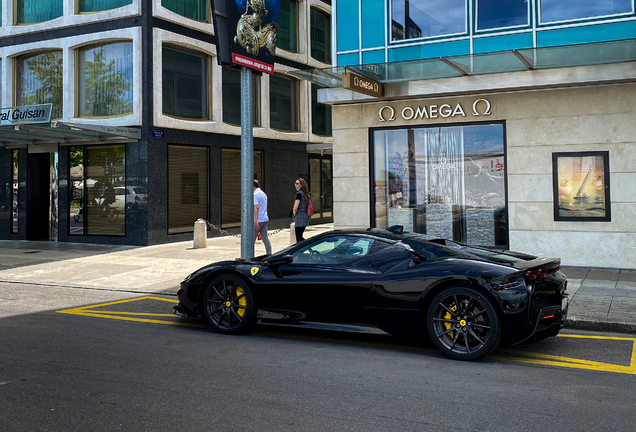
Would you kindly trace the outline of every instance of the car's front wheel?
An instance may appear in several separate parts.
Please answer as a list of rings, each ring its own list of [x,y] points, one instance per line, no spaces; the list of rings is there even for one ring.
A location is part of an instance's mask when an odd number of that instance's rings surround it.
[[[236,276],[232,275],[221,275],[213,280],[208,286],[204,294],[203,303],[203,316],[208,323],[216,330],[221,333],[230,334],[237,334],[245,331],[255,322],[257,310],[251,289],[243,280]]]
[[[458,286],[445,289],[435,296],[429,306],[426,319],[428,332],[433,342],[443,353],[452,358],[462,360],[473,360],[486,355],[496,348],[499,344],[501,336],[501,325],[499,316],[492,301],[483,293],[473,288],[465,286]]]

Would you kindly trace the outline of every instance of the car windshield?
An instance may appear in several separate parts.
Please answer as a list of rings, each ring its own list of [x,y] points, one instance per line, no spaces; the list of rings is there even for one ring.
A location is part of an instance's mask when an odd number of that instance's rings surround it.
[[[133,191],[137,194],[146,194],[147,192],[146,188],[142,187],[133,187]]]

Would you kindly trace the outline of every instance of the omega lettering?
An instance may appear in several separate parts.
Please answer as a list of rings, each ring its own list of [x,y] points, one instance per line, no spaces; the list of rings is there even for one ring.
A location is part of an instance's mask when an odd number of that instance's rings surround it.
[[[454,108],[449,104],[446,103],[441,105],[433,104],[427,106],[425,105],[413,107],[409,106],[404,107],[400,112],[401,116],[404,120],[423,119],[433,119],[441,117],[446,118],[459,116],[466,117],[466,113],[460,103],[457,103]],[[491,103],[486,99],[478,99],[473,102],[472,109],[473,107],[472,116],[491,115]],[[395,109],[389,105],[385,105],[380,108],[378,113],[380,122],[395,120]],[[390,116],[386,118],[386,110],[388,110]]]

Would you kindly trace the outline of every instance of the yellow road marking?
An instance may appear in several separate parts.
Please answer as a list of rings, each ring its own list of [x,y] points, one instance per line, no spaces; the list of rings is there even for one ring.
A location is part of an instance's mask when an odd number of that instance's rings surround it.
[[[626,337],[612,337],[585,335],[561,334],[557,337],[602,340],[631,341],[633,343],[630,362],[630,366],[625,366],[561,356],[500,348],[496,352],[507,353],[514,356],[491,355],[487,356],[488,359],[521,363],[562,367],[636,375],[636,338]],[[210,328],[207,325],[136,317],[173,317],[173,314],[162,314],[95,310],[97,308],[143,300],[155,300],[178,304],[178,300],[151,296],[144,296],[136,298],[80,307],[57,311],[61,313],[79,316],[95,317],[128,321],[189,327]],[[369,346],[421,352],[439,352],[436,350],[413,346],[397,345],[387,343],[356,341],[345,341],[335,338],[277,333],[276,336],[300,339],[313,340],[328,342],[345,343],[350,345]],[[255,334],[271,336],[272,333],[258,332]]]

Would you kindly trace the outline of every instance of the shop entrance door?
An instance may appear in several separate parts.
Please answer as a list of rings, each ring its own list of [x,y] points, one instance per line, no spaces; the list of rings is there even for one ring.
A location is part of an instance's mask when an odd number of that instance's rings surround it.
[[[333,222],[333,191],[332,168],[332,155],[309,155],[309,167],[310,179],[309,183],[312,205],[314,209],[314,214],[311,218],[311,224],[328,223]]]
[[[29,153],[27,160],[27,181],[26,240],[43,240],[58,241],[58,152],[44,152],[42,153]]]

